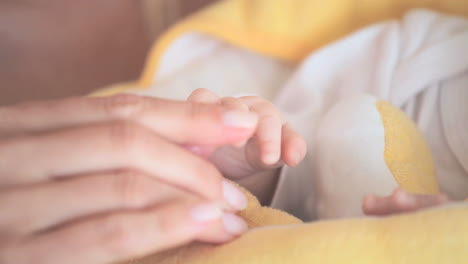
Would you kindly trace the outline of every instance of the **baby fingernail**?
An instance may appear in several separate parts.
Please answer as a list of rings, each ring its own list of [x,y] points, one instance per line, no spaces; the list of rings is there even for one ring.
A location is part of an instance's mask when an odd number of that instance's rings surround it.
[[[303,157],[303,154],[300,152],[296,152],[298,151],[294,152],[293,157],[292,156],[294,164],[296,165],[300,163]]]
[[[224,213],[222,217],[222,220],[225,230],[229,233],[233,235],[238,235],[244,232],[248,229],[248,227],[246,223],[243,219],[236,215],[228,213]]]
[[[270,165],[275,164],[278,160],[279,159],[278,155],[272,152],[270,152],[266,154],[263,158],[263,162],[268,165]]]
[[[223,181],[223,191],[225,200],[233,207],[238,210],[242,210],[246,208],[247,206],[247,200],[244,194],[236,187],[231,183],[227,181]]]
[[[215,220],[221,218],[222,214],[222,209],[216,204],[204,204],[194,207],[191,211],[191,215],[193,220],[197,222],[205,222]]]
[[[256,126],[258,118],[255,114],[247,112],[231,111],[223,113],[222,119],[223,117],[223,122],[226,126],[244,128],[251,128]]]

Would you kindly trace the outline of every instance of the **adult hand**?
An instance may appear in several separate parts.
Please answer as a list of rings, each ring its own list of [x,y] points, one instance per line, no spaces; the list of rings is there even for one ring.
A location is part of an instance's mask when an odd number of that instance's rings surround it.
[[[191,153],[180,146],[186,144],[220,145],[235,144],[244,141],[254,133],[257,119],[253,114],[228,110],[218,105],[189,103],[128,95],[120,95],[106,98],[75,98],[44,102],[32,103],[0,108],[0,263],[93,263],[114,262],[166,249],[197,239],[215,242],[226,241],[238,235],[246,229],[245,223],[232,213],[246,206],[245,197],[235,188],[223,179],[221,174],[207,161]]]

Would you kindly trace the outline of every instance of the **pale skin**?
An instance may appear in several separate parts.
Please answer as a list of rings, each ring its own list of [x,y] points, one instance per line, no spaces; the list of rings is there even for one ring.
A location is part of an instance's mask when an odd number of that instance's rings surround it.
[[[245,207],[245,197],[222,178],[222,174],[209,162],[181,148],[180,144],[201,144],[209,146],[232,145],[244,141],[254,133],[258,117],[251,113],[236,112],[219,105],[188,103],[124,95],[107,98],[75,98],[17,105],[0,108],[0,209],[0,263],[103,263],[119,261],[151,252],[163,250],[194,240],[213,242],[229,241],[246,230],[246,224],[233,213]],[[174,166],[174,159],[185,166]],[[186,133],[192,129],[204,133]]]

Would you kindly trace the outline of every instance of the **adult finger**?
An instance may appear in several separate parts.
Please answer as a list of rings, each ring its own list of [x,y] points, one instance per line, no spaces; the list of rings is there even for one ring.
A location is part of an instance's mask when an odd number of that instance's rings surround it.
[[[198,88],[186,99],[190,102],[199,103],[208,103],[219,104],[219,96],[207,89],[203,88]],[[192,144],[183,144],[184,148],[197,155],[204,158],[208,158],[219,146],[208,145]]]
[[[189,96],[187,100],[192,102],[201,103],[218,103],[223,105],[224,109],[235,112],[248,112],[248,106],[241,102],[239,99],[230,97],[221,98],[213,92],[207,89],[201,88],[196,90]],[[194,153],[202,157],[207,158],[217,149],[217,146],[201,145],[195,145],[189,144],[183,146],[193,153]],[[233,145],[240,146],[244,146],[248,139],[247,137],[243,140],[238,142]]]
[[[51,181],[39,184],[23,186],[6,190],[0,193],[0,206],[2,213],[0,220],[0,226],[8,226],[9,232],[16,235],[23,235],[41,231],[72,220],[99,213],[105,213],[110,211],[130,209],[139,209],[160,204],[188,194],[170,185],[165,184],[146,174],[133,170],[121,170],[74,177],[60,181]]]
[[[243,196],[236,193],[224,193],[223,199],[223,178],[219,171],[209,162],[163,139],[145,127],[127,122],[116,122],[112,123],[67,129],[33,136],[18,137],[0,142],[0,176],[0,186],[14,185],[47,181],[52,178],[63,177],[117,169],[132,168],[146,173],[161,181],[192,192],[210,200],[222,201],[224,199],[235,203],[234,208],[242,209],[244,201],[238,199]],[[35,161],[25,166],[24,161]]]
[[[252,134],[257,122],[257,116],[251,113],[239,112],[224,109],[221,105],[177,101],[125,94],[115,96],[93,98],[87,97],[80,97],[41,102],[29,103],[6,107],[0,107],[0,135],[10,135],[46,131],[89,123],[123,120],[130,120],[145,126],[151,129],[166,138],[179,143],[226,144],[247,138]],[[188,133],[188,131],[198,131],[202,133]]]
[[[181,201],[177,200],[148,210],[123,212],[101,215],[75,222],[47,232],[40,233],[34,236],[24,238],[19,242],[6,248],[3,253],[3,259],[8,263],[14,263],[18,264],[27,263],[108,263],[126,260],[139,257],[146,254],[157,252],[181,245],[195,239],[223,217],[221,209],[215,204],[203,204]]]
[[[224,212],[221,218],[214,223],[211,227],[199,235],[196,240],[209,243],[222,243],[227,242],[247,231],[248,227],[247,223],[239,216],[233,213],[228,212]]]
[[[220,97],[213,92],[207,89],[203,88],[198,88],[200,89],[197,89],[189,96],[187,100],[192,102],[203,103],[219,103]]]

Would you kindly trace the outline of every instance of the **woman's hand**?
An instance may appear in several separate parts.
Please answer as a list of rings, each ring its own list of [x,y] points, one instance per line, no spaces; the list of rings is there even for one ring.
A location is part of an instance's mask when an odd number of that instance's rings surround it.
[[[246,206],[245,197],[235,188],[227,182],[213,165],[183,148],[179,145],[198,144],[218,146],[243,142],[255,132],[257,118],[254,114],[228,110],[219,105],[188,103],[126,95],[104,98],[77,98],[26,104],[0,108],[0,263],[98,263],[119,261],[149,253],[166,249],[197,239],[213,242],[227,241],[243,232],[246,228],[245,223],[232,213]]]

